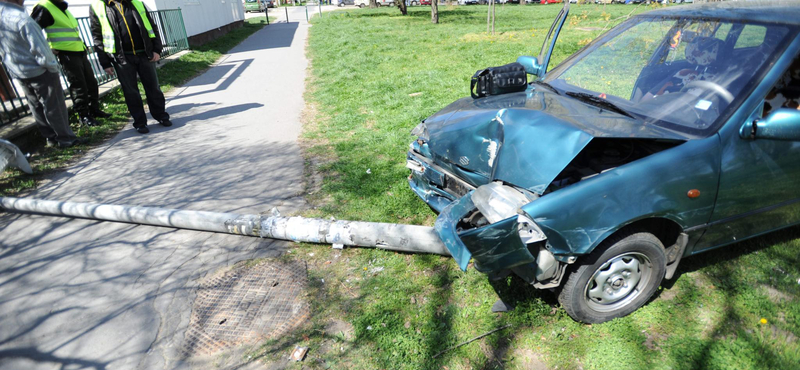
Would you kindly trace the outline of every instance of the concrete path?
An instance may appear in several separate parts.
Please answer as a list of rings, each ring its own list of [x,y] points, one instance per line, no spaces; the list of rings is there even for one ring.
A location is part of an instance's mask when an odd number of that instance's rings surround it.
[[[0,219],[0,369],[166,369],[186,367],[179,352],[189,319],[196,279],[244,259],[279,255],[287,244],[254,238],[144,226],[40,216],[1,214]],[[175,125],[167,129],[151,122],[151,134],[141,135],[129,127],[108,143],[86,154],[84,159],[30,196],[39,198],[243,213],[262,213],[277,205],[285,215],[302,208],[303,161],[296,140],[301,129],[299,118],[304,105],[302,97],[307,61],[303,53],[308,27],[305,22],[272,24],[244,41],[207,72],[169,94],[167,107]]]

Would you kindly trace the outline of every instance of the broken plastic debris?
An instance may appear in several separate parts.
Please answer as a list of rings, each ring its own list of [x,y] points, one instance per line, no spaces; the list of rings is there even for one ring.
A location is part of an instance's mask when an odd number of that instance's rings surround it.
[[[308,350],[308,347],[296,347],[292,353],[291,355],[291,359],[297,362],[302,361],[304,358]]]
[[[372,327],[371,326],[367,326],[367,330],[372,330]]]
[[[308,257],[309,256],[313,257],[314,255],[314,253],[308,253]]]
[[[367,174],[371,174],[371,169],[368,168],[366,171]]]
[[[414,97],[422,95],[422,92],[416,92],[414,93],[410,93],[409,95],[410,97]]]
[[[321,279],[321,283],[323,283],[324,285],[325,281],[324,279],[325,278]]]
[[[369,270],[370,273],[375,273],[382,272],[384,269],[385,268],[381,266],[379,267],[374,267]]]
[[[332,248],[335,249],[343,249],[344,245],[343,244],[335,243],[333,245],[332,243]]]

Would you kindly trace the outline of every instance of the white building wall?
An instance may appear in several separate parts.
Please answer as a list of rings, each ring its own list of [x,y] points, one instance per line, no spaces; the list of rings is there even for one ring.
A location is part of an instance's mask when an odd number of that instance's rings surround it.
[[[241,0],[142,0],[149,10],[181,9],[187,33],[189,37],[199,34],[245,19],[243,5]],[[70,12],[76,17],[88,17],[91,0],[68,0]],[[38,0],[26,0],[24,4],[29,13]]]

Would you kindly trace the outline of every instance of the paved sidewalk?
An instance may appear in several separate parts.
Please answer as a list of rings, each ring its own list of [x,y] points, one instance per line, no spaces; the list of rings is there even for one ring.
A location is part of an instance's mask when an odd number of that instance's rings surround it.
[[[39,216],[0,214],[0,369],[165,369],[186,367],[179,353],[189,319],[196,279],[245,259],[279,255],[288,244],[254,238],[135,225]],[[207,72],[169,94],[167,109],[172,115],[174,126],[167,128],[151,124],[151,134],[142,135],[128,127],[107,144],[88,153],[83,160],[30,196],[37,198],[244,213],[262,213],[277,205],[285,215],[302,208],[303,161],[296,140],[301,129],[299,119],[304,103],[302,97],[307,61],[303,53],[308,27],[304,22],[272,24],[244,41]]]

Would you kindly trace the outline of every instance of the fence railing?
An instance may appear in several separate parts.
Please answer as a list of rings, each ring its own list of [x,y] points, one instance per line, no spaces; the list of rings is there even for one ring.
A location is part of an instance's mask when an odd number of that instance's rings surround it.
[[[180,9],[167,9],[148,12],[155,25],[163,44],[162,58],[172,55],[189,48],[188,41],[182,14]],[[21,89],[17,86],[17,82],[10,79],[4,65],[0,64],[0,102],[2,106],[0,113],[0,126],[8,124],[30,114],[27,103],[21,93]],[[79,32],[88,49],[88,58],[98,85],[113,81],[117,77],[106,74],[101,66],[93,49],[93,41],[90,30],[90,22],[88,17],[77,18]],[[68,89],[68,83],[62,72],[62,84],[68,97],[72,98]]]

